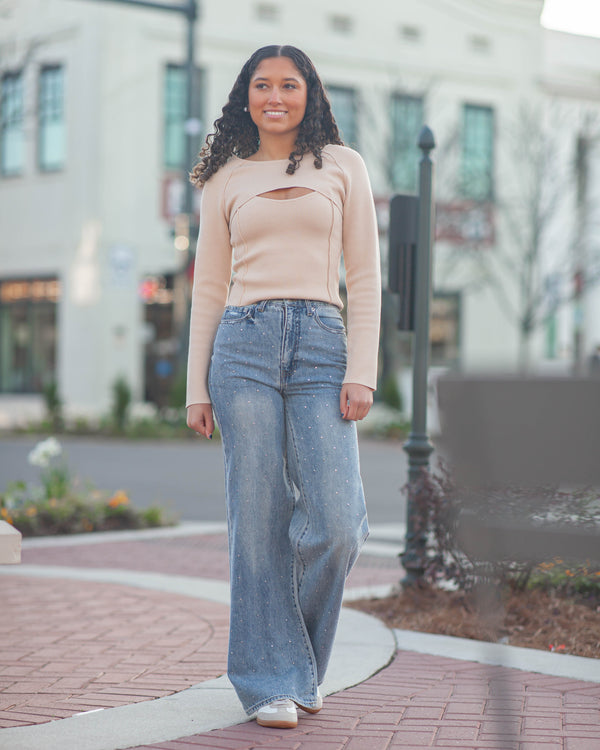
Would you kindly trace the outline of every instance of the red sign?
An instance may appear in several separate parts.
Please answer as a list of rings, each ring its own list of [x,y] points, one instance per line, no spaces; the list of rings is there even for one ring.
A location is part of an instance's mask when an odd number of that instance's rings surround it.
[[[489,247],[495,243],[494,208],[493,203],[482,203],[471,201],[459,201],[461,202],[437,203],[435,210],[435,240],[458,245],[467,245],[473,247]],[[375,196],[375,205],[379,230],[380,234],[385,234],[389,228],[389,208],[390,196]]]
[[[439,241],[445,241],[453,244],[488,247],[495,243],[494,209],[493,204],[488,202],[484,203],[464,201],[453,203],[440,203],[436,205],[435,239]]]

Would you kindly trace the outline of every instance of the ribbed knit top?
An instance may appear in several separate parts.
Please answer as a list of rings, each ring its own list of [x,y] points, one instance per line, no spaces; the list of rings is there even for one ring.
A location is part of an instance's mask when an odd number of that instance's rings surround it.
[[[307,299],[328,302],[342,308],[339,290],[341,257],[343,253],[348,304],[348,359],[344,382],[360,383],[374,389],[376,385],[381,286],[377,223],[370,183],[364,162],[358,153],[344,146],[328,145],[322,151],[323,167],[316,170],[312,154],[305,155],[294,175],[285,174],[288,160],[256,161],[232,158],[209,179],[202,190],[200,231],[197,246],[193,284],[186,404],[210,403],[207,380],[213,342],[225,305],[243,306],[266,299]],[[311,191],[291,199],[272,199],[261,194],[293,186]]]

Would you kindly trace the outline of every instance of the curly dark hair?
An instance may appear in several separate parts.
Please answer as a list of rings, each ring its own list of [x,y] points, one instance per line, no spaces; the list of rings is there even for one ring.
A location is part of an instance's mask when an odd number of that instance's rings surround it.
[[[291,45],[269,45],[259,49],[247,60],[237,78],[222,111],[222,116],[214,122],[214,132],[208,135],[204,146],[199,154],[199,161],[194,167],[190,175],[191,182],[201,187],[233,155],[246,159],[258,150],[259,144],[258,130],[245,108],[248,104],[248,92],[251,78],[257,67],[264,59],[283,56],[291,59],[307,84],[307,104],[305,114],[300,126],[294,148],[290,155],[286,173],[293,176],[305,153],[311,152],[314,156],[314,166],[319,170],[322,166],[321,149],[328,144],[343,145],[322,83],[311,60],[303,51]]]

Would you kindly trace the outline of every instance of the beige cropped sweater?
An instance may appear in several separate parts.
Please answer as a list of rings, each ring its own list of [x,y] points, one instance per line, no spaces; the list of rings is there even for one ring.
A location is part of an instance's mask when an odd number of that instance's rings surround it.
[[[344,382],[360,383],[374,389],[376,381],[381,289],[378,233],[373,199],[365,164],[358,153],[344,146],[328,145],[323,149],[323,169],[315,169],[312,154],[306,154],[293,177],[285,173],[288,160],[254,161],[232,157],[203,187],[200,230],[196,254],[192,303],[186,404],[209,403],[207,376],[214,339],[225,305],[243,306],[265,299],[308,299],[328,302],[342,308],[339,291],[340,261],[343,252],[348,303],[348,359]],[[312,191],[298,197],[289,199],[273,199],[260,195],[274,190],[299,186]]]

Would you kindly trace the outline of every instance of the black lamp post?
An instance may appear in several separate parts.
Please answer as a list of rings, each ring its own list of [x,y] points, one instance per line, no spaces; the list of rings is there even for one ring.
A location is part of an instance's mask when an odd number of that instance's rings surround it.
[[[425,125],[420,132],[418,144],[421,153],[418,196],[397,195],[392,198],[390,209],[390,264],[389,281],[390,291],[400,294],[400,314],[398,324],[400,330],[413,331],[413,384],[411,433],[403,447],[409,459],[405,550],[400,557],[407,575],[402,582],[405,586],[416,585],[423,577],[425,562],[426,522],[418,496],[423,471],[427,471],[433,447],[427,434],[427,391],[430,343],[429,339],[433,208],[433,164],[429,154],[435,146],[433,132]]]

